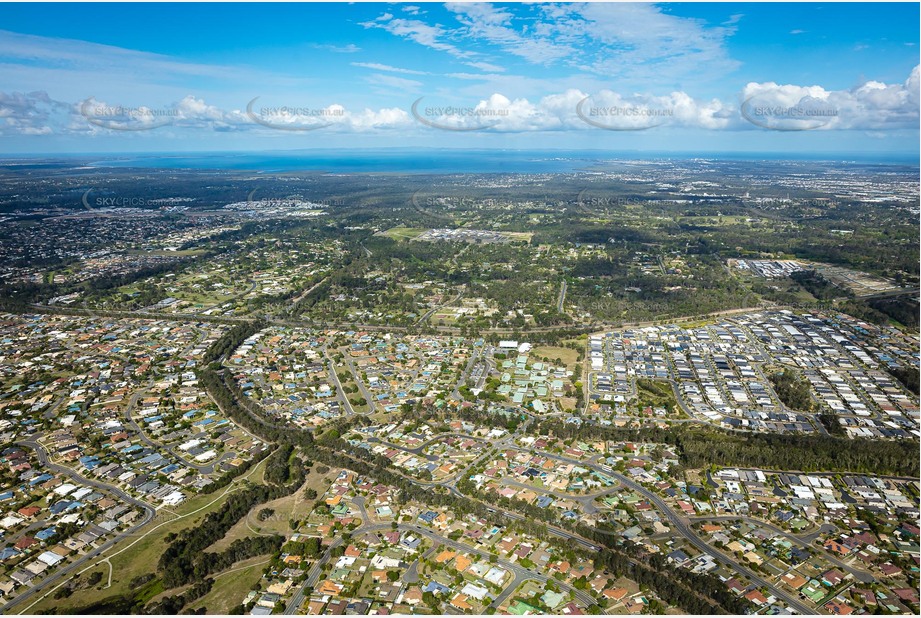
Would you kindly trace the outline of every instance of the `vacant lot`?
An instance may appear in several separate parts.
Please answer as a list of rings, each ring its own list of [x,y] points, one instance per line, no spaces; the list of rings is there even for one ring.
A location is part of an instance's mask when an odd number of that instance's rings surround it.
[[[574,370],[578,361],[579,351],[574,349],[562,347],[550,346],[539,346],[532,349],[530,356],[535,357],[544,357],[549,359],[551,363],[556,363],[558,358],[568,370]]]

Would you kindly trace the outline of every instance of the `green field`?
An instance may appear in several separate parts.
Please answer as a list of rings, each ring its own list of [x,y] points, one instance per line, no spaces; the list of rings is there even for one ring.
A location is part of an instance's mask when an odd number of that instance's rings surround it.
[[[425,230],[421,228],[398,227],[398,226],[379,233],[381,235],[396,240],[413,240],[422,234]]]

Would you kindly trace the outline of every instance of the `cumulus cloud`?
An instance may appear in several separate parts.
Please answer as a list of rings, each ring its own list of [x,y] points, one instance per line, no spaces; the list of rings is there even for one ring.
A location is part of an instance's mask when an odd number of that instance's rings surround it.
[[[437,103],[433,100],[425,100],[424,105],[417,106],[425,113],[422,124],[457,131],[479,129],[501,132],[584,130],[595,128],[614,130],[642,130],[664,125],[712,129],[726,129],[732,122],[732,110],[718,100],[696,101],[686,93],[676,92],[664,96],[626,95],[608,90],[590,95],[577,89],[570,89],[564,92],[548,95],[533,102],[523,98],[510,99],[498,93],[467,107]]]
[[[707,101],[697,100],[686,93],[678,91],[659,96],[645,95],[624,95],[607,90],[581,100],[578,111],[580,119],[594,127],[613,130],[642,130],[665,125],[706,129],[724,129],[729,127],[733,120],[732,110],[725,104],[717,99]]]
[[[808,128],[828,130],[871,130],[913,128],[919,127],[919,69],[917,65],[906,80],[899,84],[887,84],[877,81],[868,81],[849,90],[827,90],[819,85],[805,86],[773,83],[749,83],[742,90],[740,108],[741,116],[754,124],[771,128],[789,129]]]
[[[248,105],[243,129],[263,132],[267,130],[302,131],[322,130],[326,132],[349,133],[365,133],[409,128],[413,125],[408,111],[398,108],[391,108],[351,110],[340,104],[332,104],[317,108],[296,104],[282,104],[267,100],[258,106]]]
[[[510,97],[498,89],[488,96],[464,100],[456,95],[425,96],[404,107],[355,109],[331,101],[313,107],[302,102],[259,96],[237,109],[226,109],[190,94],[170,104],[128,107],[90,97],[73,103],[57,101],[44,92],[0,93],[0,132],[5,135],[33,135],[155,130],[164,126],[204,131],[249,131],[264,132],[272,130],[358,132],[439,128],[462,131],[518,132],[592,130],[642,130],[667,127],[713,130],[802,129],[883,131],[919,128],[921,77],[917,66],[903,83],[888,84],[869,80],[849,90],[829,90],[817,85],[805,86],[770,82],[746,84],[734,99],[696,98],[680,90],[663,93],[635,93],[606,89],[588,93],[574,87],[538,98]],[[373,87],[406,93],[420,92],[423,83],[388,73],[374,73],[367,78]],[[480,78],[475,75],[456,74],[456,78]]]
[[[413,123],[407,110],[396,108],[350,110],[339,104],[330,104],[314,107],[295,101],[278,101],[257,96],[239,109],[225,109],[208,103],[202,98],[189,95],[173,103],[158,105],[127,106],[92,97],[73,103],[55,101],[42,91],[30,94],[0,92],[0,135],[86,134],[93,135],[121,132],[142,132],[168,128],[188,130],[221,132],[238,131],[258,132],[323,130],[358,133],[412,127]]]
[[[426,112],[420,123],[459,131],[476,129],[500,132],[514,132],[595,129],[622,130],[644,130],[660,127],[669,127],[711,130],[753,130],[759,128],[781,130],[829,129],[877,131],[919,127],[919,68],[915,67],[904,83],[891,85],[871,80],[850,90],[832,91],[819,86],[780,85],[772,82],[746,84],[736,100],[706,99],[696,98],[683,91],[673,91],[666,94],[625,93],[607,89],[588,94],[578,89],[570,89],[532,101],[525,98],[511,99],[498,93],[467,106],[426,98],[422,106]],[[474,74],[454,74],[458,79],[476,79]]]

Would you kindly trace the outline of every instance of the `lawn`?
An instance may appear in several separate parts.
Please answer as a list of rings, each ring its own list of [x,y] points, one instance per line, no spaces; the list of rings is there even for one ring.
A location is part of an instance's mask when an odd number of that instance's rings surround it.
[[[574,349],[562,347],[550,346],[538,346],[531,349],[530,356],[535,357],[544,357],[550,359],[550,363],[555,363],[559,358],[568,370],[573,370],[578,363],[579,351]]]

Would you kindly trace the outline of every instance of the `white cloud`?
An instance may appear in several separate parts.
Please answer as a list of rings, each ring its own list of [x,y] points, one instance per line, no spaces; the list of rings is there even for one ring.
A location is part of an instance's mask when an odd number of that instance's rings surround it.
[[[444,5],[454,14],[458,25],[451,27],[414,20],[393,19],[389,13],[363,25],[369,28],[379,28],[401,37],[465,60],[468,65],[491,72],[499,72],[494,59],[500,54],[521,59],[531,64],[567,66],[610,78],[648,83],[674,83],[693,75],[697,81],[723,76],[739,67],[739,63],[729,57],[725,44],[743,15],[734,15],[721,25],[711,25],[702,20],[671,15],[654,5],[642,3],[583,3],[518,6],[515,10],[486,3],[457,3]],[[475,43],[462,50],[454,41],[469,40]],[[475,63],[486,63],[490,68],[480,67]]]
[[[7,93],[0,91],[0,135],[47,135],[54,132],[50,125],[55,121],[55,117],[65,116],[69,115],[70,106],[65,103],[52,100],[46,92],[17,93],[17,92]]]
[[[363,22],[359,24],[367,28],[375,28],[382,29],[396,36],[408,39],[429,48],[448,53],[454,57],[463,58],[469,57],[473,54],[443,40],[449,37],[450,33],[439,25],[429,25],[422,21],[398,18],[394,20],[392,14],[386,13],[373,21]]]
[[[393,90],[388,91],[384,90],[389,94],[404,94],[407,92],[418,92],[422,86],[422,82],[386,74],[373,74],[365,79],[369,83]]]
[[[355,44],[348,44],[343,46],[339,46],[331,44],[314,44],[313,47],[317,49],[321,49],[337,53],[357,53],[363,50]]]
[[[187,95],[161,108],[146,107],[126,108],[91,97],[72,103],[53,99],[46,92],[0,93],[0,131],[3,135],[98,134],[122,130],[155,130],[165,127],[194,131],[245,131],[266,133],[275,130],[319,130],[343,133],[426,130],[433,125],[455,130],[472,129],[506,133],[546,131],[597,131],[599,127],[620,130],[675,127],[717,131],[756,130],[763,128],[884,131],[918,128],[921,80],[917,66],[903,83],[889,84],[871,80],[849,90],[827,90],[819,85],[804,86],[771,82],[746,84],[735,100],[700,99],[678,89],[666,94],[624,92],[605,88],[589,94],[575,87],[536,98],[509,97],[497,89],[489,96],[466,99],[451,90],[419,101],[426,123],[413,118],[409,108],[351,108],[332,102],[313,109],[295,102],[262,97],[239,109],[226,109],[208,102],[201,96]],[[419,92],[423,83],[392,74],[376,73],[366,78],[373,86],[403,93]],[[805,118],[786,118],[787,110],[806,110]],[[482,79],[483,75],[456,74],[456,78]],[[827,109],[834,113],[814,114]]]
[[[191,92],[214,99],[229,88],[263,91],[302,89],[315,84],[315,80],[302,74],[288,75],[254,67],[190,62],[173,57],[77,40],[29,35],[0,31],[0,85],[22,92],[45,91],[51,98],[73,102],[93,95],[136,106],[161,104],[180,99]]]
[[[679,17],[662,12],[661,8],[651,4],[631,3],[577,5],[570,23],[573,33],[581,32],[590,43],[586,45],[588,61],[582,64],[593,71],[614,77],[635,78],[639,75],[655,75],[660,81],[678,79],[689,74],[700,80],[710,76],[721,76],[736,69],[740,64],[730,58],[725,47],[726,40],[735,32],[735,25],[708,26],[703,20]]]
[[[130,72],[142,72],[149,75],[161,75],[170,74],[174,76],[215,77],[225,75],[232,67],[180,61],[168,56],[78,40],[37,36],[0,30],[0,55],[6,64],[26,64],[54,68],[87,70],[92,69],[112,70],[117,73]]]
[[[607,90],[590,96],[578,89],[570,89],[563,92],[545,96],[534,102],[521,98],[512,100],[497,93],[467,108],[455,103],[451,106],[426,99],[421,108],[430,111],[425,119],[432,124],[453,130],[460,130],[478,127],[498,132],[593,130],[604,128],[615,130],[641,130],[663,125],[709,129],[725,129],[732,123],[732,108],[716,100],[698,102],[684,92],[676,92],[662,96],[640,95],[627,95]],[[462,107],[462,112],[451,111],[450,107]]]
[[[446,77],[465,80],[474,80],[478,81],[489,80],[497,80],[502,78],[505,76],[497,72],[493,74],[473,73],[460,72],[456,73],[450,73],[446,74]]]
[[[350,65],[359,67],[372,69],[375,70],[417,75],[427,75],[427,72],[396,67],[378,63],[356,62],[352,62]]]
[[[615,130],[640,130],[660,126],[678,126],[712,130],[728,128],[732,122],[732,110],[726,105],[716,99],[708,101],[697,101],[686,93],[678,91],[665,95],[631,95],[627,96],[611,91],[603,91],[586,99],[580,107],[580,118],[593,126]]]
[[[492,73],[500,73],[506,70],[502,67],[491,63],[485,62],[465,62],[464,64],[473,68]]]
[[[747,84],[741,94],[742,106],[752,110],[761,110],[765,112],[751,120],[756,124],[762,121],[768,125],[779,123],[793,127],[802,126],[825,130],[842,129],[870,130],[912,128],[917,128],[919,124],[919,92],[921,86],[917,65],[904,83],[898,84],[886,84],[876,81],[869,81],[849,90],[829,91],[818,85],[802,86],[787,84],[782,85],[771,82]],[[803,118],[797,123],[786,110],[800,114]],[[744,116],[752,116],[752,111]]]
[[[504,52],[537,64],[545,64],[577,54],[579,50],[567,44],[558,44],[548,36],[536,36],[532,33],[519,32],[514,26],[512,13],[485,3],[448,3],[445,7],[457,15],[458,20],[464,27],[464,34],[475,39],[483,39],[494,45],[501,47]]]

